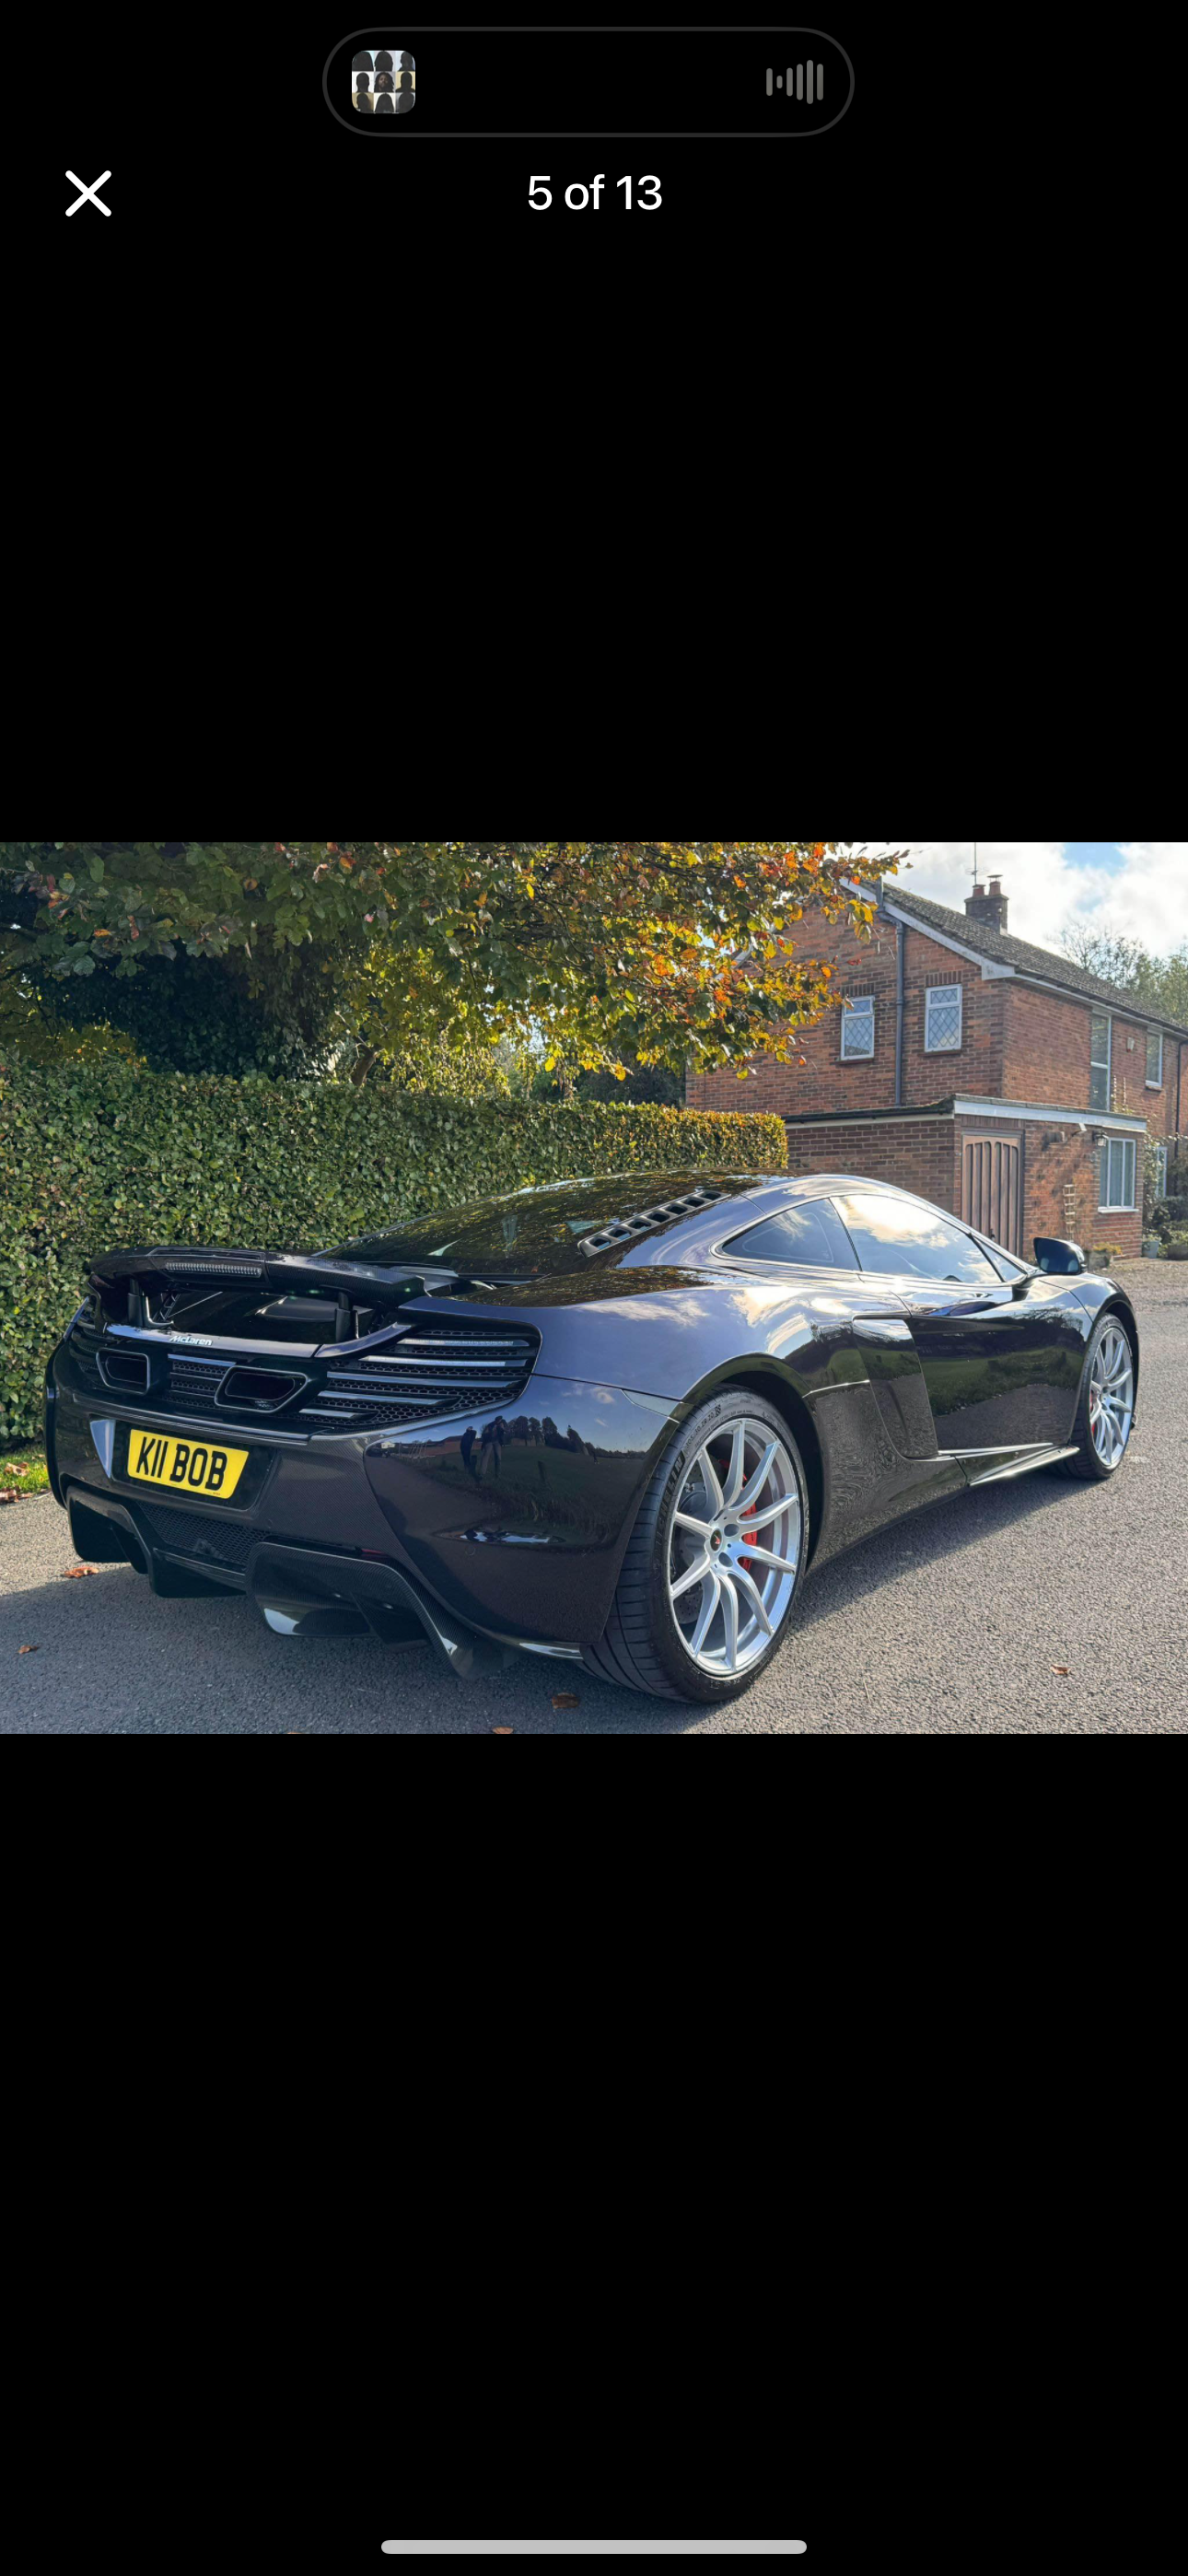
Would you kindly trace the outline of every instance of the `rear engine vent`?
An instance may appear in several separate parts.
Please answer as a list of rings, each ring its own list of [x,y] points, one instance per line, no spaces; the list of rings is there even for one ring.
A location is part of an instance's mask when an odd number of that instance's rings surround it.
[[[327,1369],[324,1388],[313,1402],[302,1407],[299,1418],[313,1428],[364,1429],[505,1408],[520,1397],[539,1352],[540,1334],[532,1327],[459,1318],[456,1322],[416,1322],[384,1349]]]
[[[136,1390],[143,1391],[147,1389],[149,1380],[149,1362],[146,1352],[107,1350],[99,1356],[99,1370],[106,1384],[116,1391]]]
[[[694,1213],[720,1197],[723,1193],[716,1185],[703,1184],[678,1197],[651,1207],[582,1236],[578,1246],[583,1255],[589,1257],[627,1242],[672,1218]]]

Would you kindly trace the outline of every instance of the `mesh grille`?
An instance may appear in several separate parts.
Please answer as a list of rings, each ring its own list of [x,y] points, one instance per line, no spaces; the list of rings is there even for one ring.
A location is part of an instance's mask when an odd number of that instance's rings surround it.
[[[219,1519],[211,1515],[166,1508],[155,1505],[141,1507],[152,1534],[161,1545],[230,1566],[243,1567],[258,1533],[252,1525]]]
[[[180,1358],[171,1355],[169,1361],[169,1388],[149,1400],[152,1407],[185,1414],[208,1415],[213,1411],[215,1392],[232,1363],[225,1358],[209,1361],[190,1357]]]
[[[225,1358],[209,1361],[186,1358],[171,1357],[169,1364],[171,1389],[206,1389],[213,1393],[230,1364]]]

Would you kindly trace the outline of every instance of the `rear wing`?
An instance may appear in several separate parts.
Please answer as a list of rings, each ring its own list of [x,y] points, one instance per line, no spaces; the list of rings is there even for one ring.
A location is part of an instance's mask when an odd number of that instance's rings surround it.
[[[318,1287],[331,1294],[339,1286],[348,1291],[362,1287],[383,1292],[386,1301],[429,1292],[431,1287],[450,1284],[460,1275],[454,1270],[396,1265],[380,1266],[315,1254],[304,1255],[237,1249],[211,1251],[160,1245],[147,1250],[103,1254],[91,1262],[91,1277],[96,1288],[126,1280],[146,1281],[155,1277],[175,1286],[259,1284],[281,1291],[297,1287]]]

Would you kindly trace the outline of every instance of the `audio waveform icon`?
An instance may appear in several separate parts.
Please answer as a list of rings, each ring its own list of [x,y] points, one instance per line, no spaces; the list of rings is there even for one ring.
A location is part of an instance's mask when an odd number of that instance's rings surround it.
[[[792,97],[794,84],[797,100],[806,99],[808,104],[823,99],[823,64],[807,64],[787,68],[787,96]],[[773,92],[773,70],[769,67],[766,72],[766,95],[771,96]],[[785,76],[781,73],[774,75],[774,87],[782,92],[785,87]]]

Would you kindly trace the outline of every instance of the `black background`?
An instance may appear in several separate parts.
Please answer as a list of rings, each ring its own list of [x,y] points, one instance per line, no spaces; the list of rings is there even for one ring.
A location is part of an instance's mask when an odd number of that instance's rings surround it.
[[[250,574],[255,619],[300,580],[299,614],[313,621],[336,594],[359,605],[422,562],[484,580],[464,619],[438,577],[420,593],[426,616],[448,623],[454,656],[516,637],[529,688],[542,661],[565,673],[591,584],[603,584],[610,666],[626,687],[672,633],[665,585],[646,585],[629,664],[604,583],[681,557],[705,607],[738,608],[794,561],[796,587],[764,591],[784,649],[806,657],[853,774],[859,735],[848,719],[856,674],[890,748],[937,703],[919,677],[925,654],[952,694],[951,718],[929,739],[932,772],[977,706],[951,642],[980,658],[995,701],[1041,639],[1032,597],[1005,577],[1021,527],[1038,533],[1027,567],[1050,598],[1052,539],[1073,548],[1067,398],[1088,364],[1080,338],[1111,265],[1117,191],[1089,185],[1077,159],[1111,107],[1089,47],[1068,41],[1064,21],[987,31],[975,16],[853,7],[821,13],[856,67],[854,102],[832,131],[789,143],[434,142],[413,114],[380,143],[335,121],[322,96],[322,68],[352,17],[316,7],[90,14],[66,0],[51,23],[19,21],[6,54],[13,425],[44,548],[72,548],[58,589],[38,588],[37,613],[89,583],[110,621],[143,605],[124,589],[130,538],[169,549],[156,605],[192,621],[213,609],[202,582],[213,560],[195,540],[209,510],[221,570]],[[624,168],[660,174],[662,209],[627,214],[613,183]],[[110,221],[85,204],[67,221],[68,166],[88,182],[109,167]],[[567,592],[545,609],[531,590],[525,523]],[[600,168],[609,181],[599,212],[566,210],[559,192]],[[528,208],[529,177],[544,166],[559,193],[547,213]],[[69,453],[75,509],[43,477]],[[857,618],[866,650],[858,663],[838,624]],[[586,20],[620,17],[585,0]]]
[[[321,83],[328,54],[352,30],[350,9],[129,16],[98,22],[66,8],[50,40],[29,43],[18,88],[25,276],[75,300],[81,328],[97,295],[108,334],[184,326],[187,350],[252,355],[282,330],[299,332],[296,359],[392,361],[410,333],[419,359],[458,355],[459,329],[548,358],[536,335],[539,293],[598,299],[582,320],[613,334],[617,356],[646,356],[660,311],[686,316],[696,337],[690,355],[714,368],[741,360],[774,378],[847,349],[885,263],[903,264],[925,169],[931,189],[951,142],[935,111],[952,58],[924,32],[908,41],[886,13],[825,15],[856,66],[855,98],[831,132],[788,141],[450,141],[430,136],[428,100],[438,92],[431,49],[417,39],[419,104],[391,136],[348,130],[329,113]],[[664,202],[659,213],[627,212],[613,182],[625,171],[658,173]],[[67,166],[88,182],[109,167],[110,221],[85,204],[66,222]],[[565,209],[564,186],[603,170],[608,181],[598,213]],[[551,173],[555,204],[545,213],[528,209],[529,176],[543,168]],[[632,126],[624,98],[606,100],[608,134]],[[582,22],[621,23],[622,10],[589,8]],[[554,307],[546,319],[563,340],[568,316]],[[685,11],[648,13],[679,27]]]

